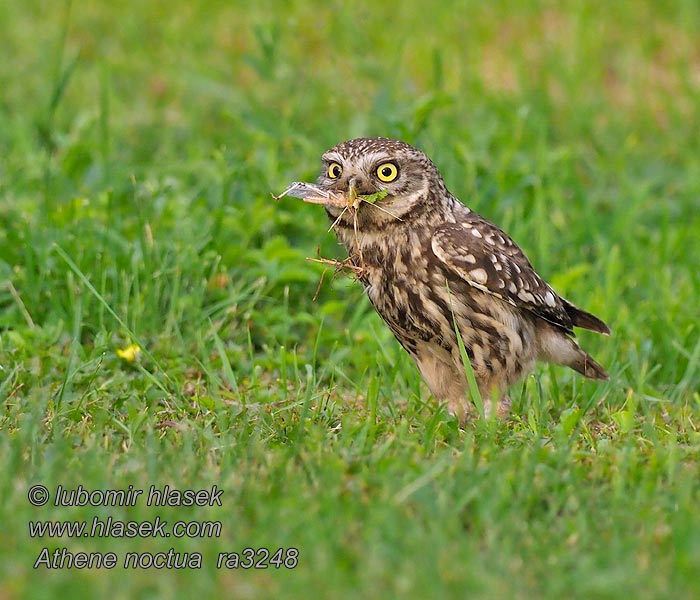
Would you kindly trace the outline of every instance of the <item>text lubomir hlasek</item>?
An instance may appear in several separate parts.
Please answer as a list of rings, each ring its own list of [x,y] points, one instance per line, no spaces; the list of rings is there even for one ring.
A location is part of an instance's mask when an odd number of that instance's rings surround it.
[[[145,491],[130,485],[127,489],[101,490],[87,490],[80,485],[74,489],[66,489],[58,484],[54,497],[53,506],[135,506]],[[225,491],[214,485],[209,489],[193,490],[178,490],[166,485],[161,488],[151,485],[145,497],[147,506],[222,506],[221,497]]]

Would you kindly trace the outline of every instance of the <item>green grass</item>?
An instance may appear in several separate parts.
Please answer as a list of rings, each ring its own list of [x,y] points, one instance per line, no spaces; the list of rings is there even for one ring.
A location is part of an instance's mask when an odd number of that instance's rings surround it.
[[[700,107],[700,10],[696,2],[458,2],[429,7],[411,0],[400,4],[148,2],[5,3],[0,25],[0,391],[4,408],[0,420],[0,598],[428,598],[697,598],[700,593]],[[271,200],[293,180],[313,180],[324,149],[356,135],[391,135],[419,145],[433,158],[456,196],[509,231],[556,289],[613,326],[609,340],[582,331],[581,342],[612,373],[609,383],[591,383],[562,368],[543,367],[511,392],[515,408],[509,422],[478,421],[463,429],[431,400],[416,370],[350,279],[326,277],[315,302],[313,297],[324,268],[305,257],[343,257],[320,208],[293,199]],[[223,507],[31,507],[26,494],[32,484],[94,489],[223,488]],[[95,518],[222,521],[221,537],[184,539],[31,539],[28,521]],[[42,547],[91,552],[201,552],[202,569],[33,570]],[[295,570],[216,570],[216,554],[247,547],[299,548]],[[116,354],[133,343],[143,348],[134,364]]]

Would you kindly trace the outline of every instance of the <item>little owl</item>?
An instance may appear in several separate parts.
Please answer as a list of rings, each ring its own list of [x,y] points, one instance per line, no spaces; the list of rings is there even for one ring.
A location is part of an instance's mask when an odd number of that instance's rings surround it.
[[[327,202],[324,207],[373,306],[415,362],[434,397],[462,421],[475,413],[470,399],[467,372],[456,331],[462,339],[486,412],[496,400],[498,414],[505,417],[510,409],[507,388],[532,370],[537,360],[568,366],[591,379],[608,379],[608,373],[574,341],[574,325],[607,335],[611,332],[604,322],[559,296],[534,270],[524,253],[502,230],[464,205],[448,191],[438,170],[424,153],[404,142],[381,138],[360,138],[338,144],[323,155],[323,168],[316,187],[331,197],[343,197],[347,203]]]

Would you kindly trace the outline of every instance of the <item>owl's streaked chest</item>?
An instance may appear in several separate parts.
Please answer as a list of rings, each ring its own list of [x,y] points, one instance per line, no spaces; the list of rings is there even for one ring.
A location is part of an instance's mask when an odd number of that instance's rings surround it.
[[[443,329],[441,321],[447,322],[442,314],[436,314],[433,303],[425,296],[434,288],[436,277],[441,278],[440,270],[430,247],[430,229],[419,231],[408,229],[383,232],[356,233],[351,229],[337,228],[338,237],[345,246],[354,265],[361,268],[357,275],[375,309],[399,338],[430,339]]]
[[[430,232],[423,232],[406,229],[383,232],[356,232],[342,228],[337,231],[339,239],[345,247],[353,263],[362,269],[358,275],[371,297],[381,292],[386,293],[393,286],[424,284],[429,281],[429,257],[432,253],[430,246]]]

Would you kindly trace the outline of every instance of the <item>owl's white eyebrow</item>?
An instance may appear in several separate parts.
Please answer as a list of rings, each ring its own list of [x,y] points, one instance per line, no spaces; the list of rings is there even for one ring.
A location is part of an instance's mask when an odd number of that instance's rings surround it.
[[[368,162],[373,165],[388,161],[388,160],[392,159],[392,156],[385,152],[376,152],[371,154],[366,157]]]
[[[362,157],[361,158],[362,162],[369,163],[371,166],[380,162],[390,160],[392,157],[385,152],[375,152]],[[322,155],[322,160],[325,162],[335,162],[344,163],[345,161],[344,157],[338,153],[333,152]]]

